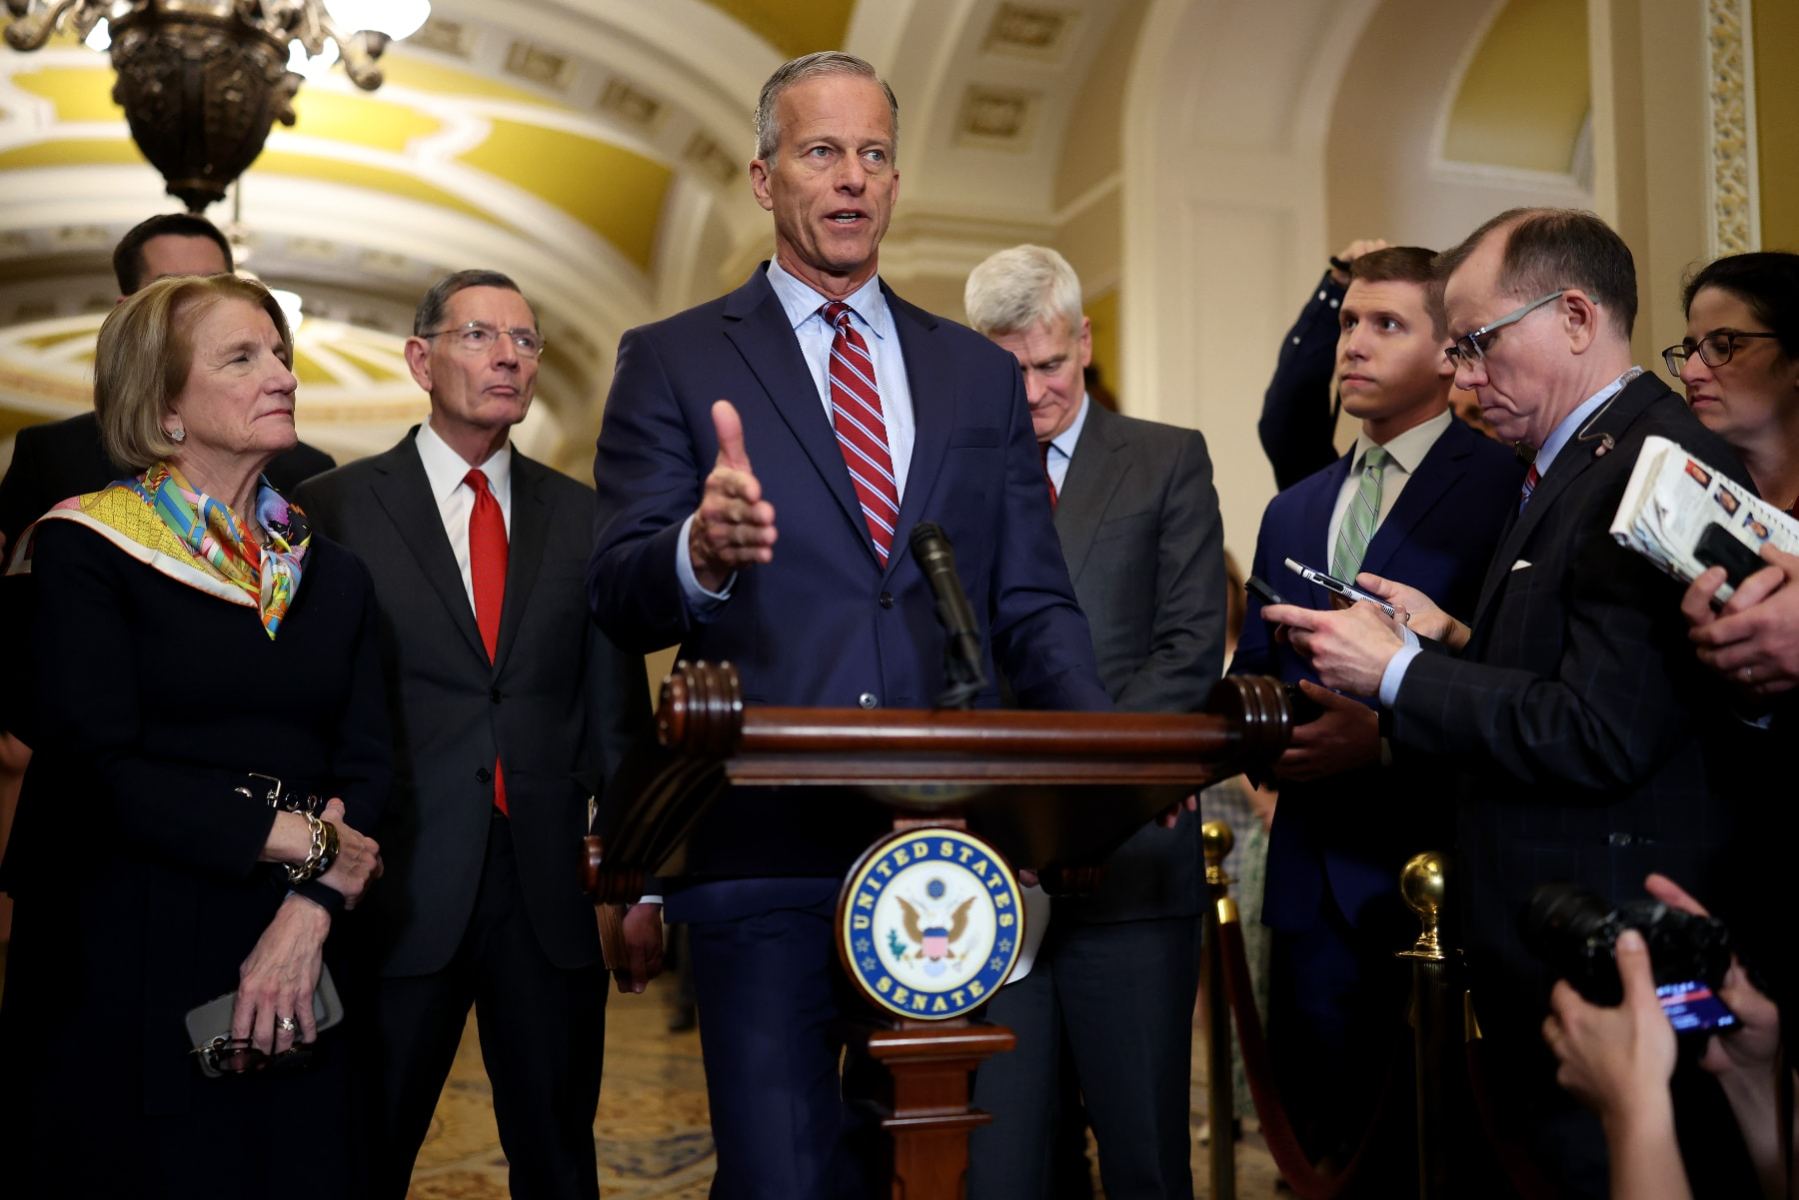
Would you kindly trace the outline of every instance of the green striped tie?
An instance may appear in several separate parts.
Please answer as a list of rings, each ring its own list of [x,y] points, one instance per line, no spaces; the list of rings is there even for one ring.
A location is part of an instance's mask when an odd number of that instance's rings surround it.
[[[1383,472],[1389,454],[1381,446],[1371,446],[1364,454],[1361,473],[1356,492],[1343,518],[1332,559],[1332,574],[1345,581],[1352,581],[1361,567],[1367,547],[1379,522]]]

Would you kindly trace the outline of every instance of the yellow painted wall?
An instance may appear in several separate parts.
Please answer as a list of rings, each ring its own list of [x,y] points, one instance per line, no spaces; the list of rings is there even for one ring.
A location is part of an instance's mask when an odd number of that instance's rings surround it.
[[[1444,155],[1451,160],[1550,172],[1567,172],[1578,136],[1590,106],[1586,0],[1510,0],[1490,27],[1462,79],[1445,131]]]
[[[710,4],[743,24],[788,56],[793,57],[818,51],[842,49],[855,0],[705,0]]]
[[[1120,305],[1119,290],[1114,286],[1101,294],[1084,298],[1084,311],[1090,321],[1093,353],[1092,362],[1099,370],[1102,383],[1116,394],[1119,383],[1120,357]],[[1130,412],[1129,397],[1119,396],[1120,408]]]
[[[652,258],[664,197],[673,177],[669,168],[630,150],[563,131],[494,119],[490,136],[460,157],[460,161],[501,178],[517,180],[522,185],[528,177],[532,190],[612,242],[628,259],[647,270]]]
[[[1799,78],[1791,68],[1799,53],[1799,4],[1792,0],[1757,0],[1753,7],[1755,92],[1760,188],[1761,240],[1764,248],[1799,251],[1799,134]]]

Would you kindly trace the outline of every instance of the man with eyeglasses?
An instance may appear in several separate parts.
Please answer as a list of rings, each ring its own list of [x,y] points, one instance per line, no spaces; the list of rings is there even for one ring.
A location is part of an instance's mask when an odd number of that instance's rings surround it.
[[[384,1125],[371,1137],[373,1196],[401,1200],[473,1005],[514,1197],[589,1197],[598,1194],[593,1127],[600,1087],[606,989],[594,909],[579,887],[576,848],[588,825],[589,802],[648,719],[643,659],[615,648],[590,622],[581,582],[591,532],[592,492],[514,449],[509,434],[529,412],[544,344],[533,310],[510,279],[493,271],[462,271],[437,282],[420,303],[405,354],[414,379],[430,396],[430,415],[392,449],[310,480],[297,498],[319,529],[359,554],[374,577],[396,741],[396,786],[380,833],[388,864],[381,902],[368,905],[377,971],[366,1057]],[[640,989],[660,957],[660,906],[640,903],[625,918]]]
[[[1457,385],[1472,389],[1499,436],[1535,455],[1486,576],[1471,626],[1456,622],[1416,589],[1367,576],[1364,582],[1404,608],[1410,631],[1365,604],[1334,613],[1270,605],[1263,616],[1288,625],[1293,644],[1331,688],[1378,698],[1396,763],[1429,755],[1456,764],[1464,774],[1457,807],[1458,897],[1491,1098],[1560,1195],[1606,1195],[1606,1151],[1595,1119],[1555,1086],[1554,1065],[1539,1036],[1553,973],[1524,944],[1521,919],[1532,891],[1545,881],[1571,882],[1613,902],[1641,897],[1645,875],[1658,870],[1708,895],[1729,895],[1724,852],[1733,821],[1707,756],[1730,710],[1719,684],[1698,667],[1679,614],[1679,586],[1612,540],[1607,530],[1645,437],[1666,436],[1747,485],[1737,458],[1660,379],[1632,366],[1629,337],[1636,310],[1635,264],[1623,240],[1591,213],[1515,209],[1493,219],[1440,259]],[[1731,1168],[1742,1163],[1715,1138],[1698,1178],[1733,1195],[1749,1194]],[[1681,1075],[1675,1088],[1696,1115],[1721,1102],[1714,1083]]]

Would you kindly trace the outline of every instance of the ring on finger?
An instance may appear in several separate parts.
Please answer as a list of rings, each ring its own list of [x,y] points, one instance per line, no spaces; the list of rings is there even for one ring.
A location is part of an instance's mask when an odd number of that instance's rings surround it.
[[[1753,667],[1746,665],[1741,668],[1740,673],[1741,678],[1744,683],[1749,683],[1753,681]]]
[[[298,1031],[298,1023],[292,1015],[277,1017],[275,1024],[277,1029],[282,1032],[292,1034]]]

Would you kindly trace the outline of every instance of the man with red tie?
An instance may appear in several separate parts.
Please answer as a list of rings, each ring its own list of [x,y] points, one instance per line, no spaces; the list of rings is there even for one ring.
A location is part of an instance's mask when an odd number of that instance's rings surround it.
[[[850,707],[929,707],[944,687],[943,642],[927,580],[907,544],[912,529],[933,521],[949,536],[990,665],[1000,666],[1023,707],[1110,708],[1055,535],[1021,379],[1013,357],[971,331],[904,302],[877,275],[878,250],[898,194],[898,103],[868,62],[830,51],[784,63],[763,87],[756,117],[757,149],[748,174],[757,202],[773,215],[775,256],[728,296],[624,335],[594,465],[599,504],[588,586],[596,621],[621,644],[644,652],[680,642],[685,658],[734,663],[750,704]],[[872,1153],[857,1153],[839,1079],[843,1018],[854,1011],[835,961],[830,920],[844,873],[884,822],[862,798],[800,789],[771,796],[742,790],[712,805],[687,843],[684,886],[668,893],[669,918],[688,923],[717,1166],[712,1197],[822,1198],[862,1194]],[[991,685],[974,702],[998,704]]]
[[[379,972],[370,1053],[385,1125],[374,1133],[373,1195],[401,1200],[472,1004],[515,1197],[593,1197],[598,1194],[592,1128],[599,1095],[606,989],[594,911],[578,886],[576,850],[588,824],[589,803],[648,717],[642,658],[620,651],[591,625],[580,583],[591,535],[592,492],[514,450],[508,438],[531,404],[543,342],[533,310],[510,279],[494,271],[462,271],[437,282],[420,304],[405,352],[413,378],[430,396],[430,417],[389,451],[309,480],[297,498],[320,531],[354,550],[369,565],[383,617],[384,659],[396,736],[396,787],[381,834],[388,870],[372,912]],[[660,958],[660,913],[652,903],[633,907],[625,925],[640,961]]]

